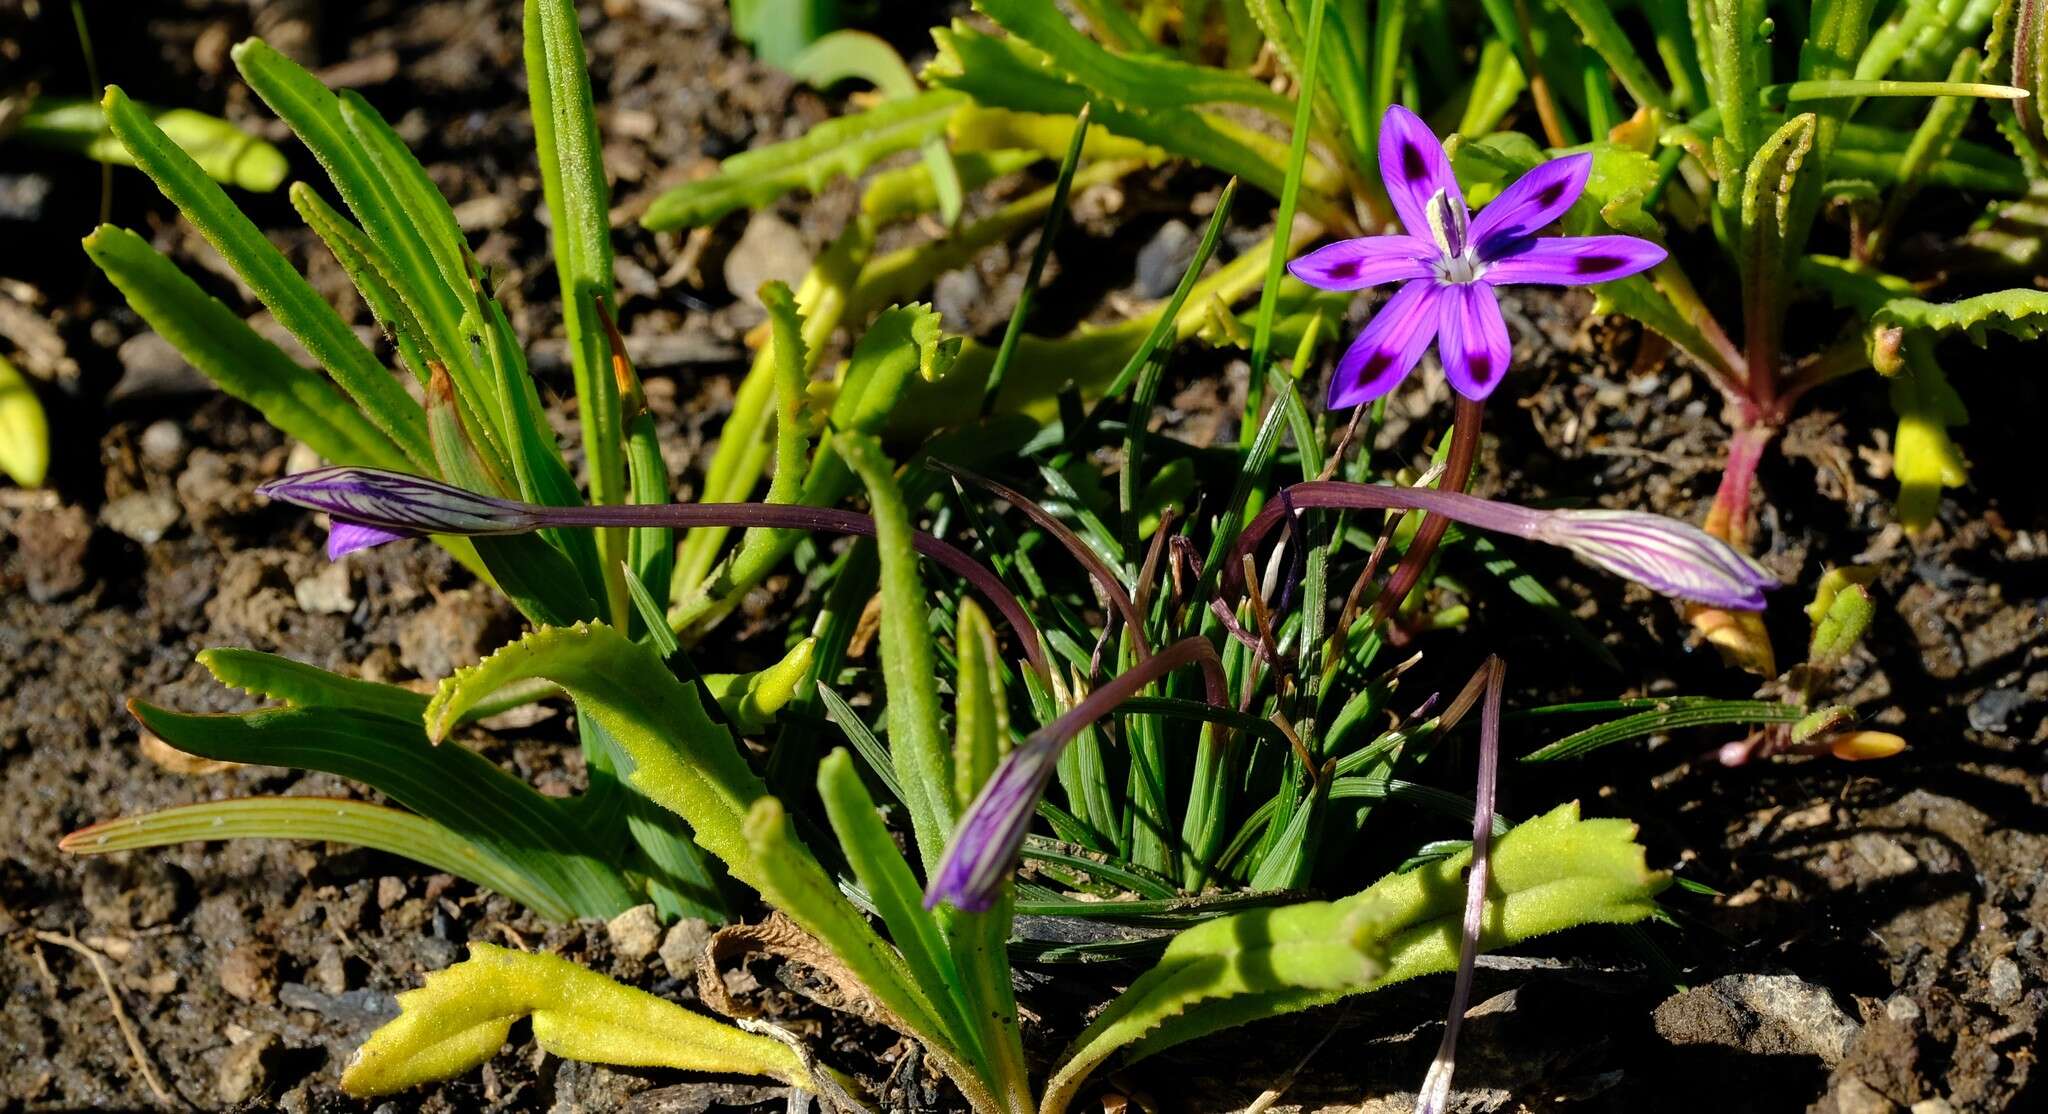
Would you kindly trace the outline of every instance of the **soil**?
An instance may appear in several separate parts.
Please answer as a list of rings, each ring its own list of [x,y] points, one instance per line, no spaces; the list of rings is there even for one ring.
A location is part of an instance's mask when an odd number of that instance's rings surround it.
[[[205,646],[246,645],[369,677],[425,684],[495,645],[517,618],[432,547],[394,545],[327,566],[307,517],[256,503],[251,487],[286,470],[295,450],[244,407],[212,393],[136,320],[75,247],[100,214],[99,173],[88,164],[0,145],[0,337],[50,405],[56,458],[48,491],[0,490],[0,792],[7,834],[0,855],[0,1105],[48,1111],[184,1105],[205,1109],[359,1110],[334,1084],[350,1051],[426,973],[456,961],[471,939],[547,948],[670,998],[693,999],[692,983],[595,924],[552,925],[472,886],[385,855],[273,842],[210,844],[84,860],[57,853],[59,835],[107,817],[231,795],[355,793],[337,779],[266,768],[199,770],[138,735],[126,698],[200,711],[247,707],[192,663]],[[1505,770],[1502,808],[1517,817],[1578,796],[1591,812],[1636,818],[1652,856],[1720,896],[1673,895],[1676,928],[1566,935],[1481,972],[1453,1101],[1458,1110],[1994,1111],[2044,1105],[2034,1053],[2048,996],[2043,634],[2048,530],[2019,416],[2044,414],[2041,385],[2009,374],[2020,350],[2000,345],[1949,364],[1979,423],[1962,435],[1975,469],[1929,533],[1908,540],[1890,517],[1884,388],[1853,379],[1819,394],[1767,465],[1759,549],[1792,584],[1854,560],[1879,566],[1880,624],[1837,682],[1841,698],[1913,746],[1881,764],[1791,760],[1721,769],[1710,732],[1610,748],[1583,762]],[[513,3],[177,0],[126,20],[90,4],[99,69],[138,98],[198,106],[282,141],[281,128],[237,81],[225,47],[255,31],[384,108],[454,203],[524,337],[558,329]],[[750,221],[723,221],[689,269],[681,239],[643,233],[630,219],[661,189],[748,145],[798,134],[839,105],[751,61],[706,0],[616,0],[584,10],[617,213],[622,312],[686,498],[742,368],[745,333],[761,319],[736,280],[790,261],[734,248]],[[1700,381],[1670,364],[1637,368],[1634,330],[1587,320],[1583,297],[1531,294],[1508,301],[1522,376],[1492,412],[1481,490],[1531,498],[1576,496],[1696,518],[1711,495],[1725,433]],[[1173,1110],[1238,1110],[1277,1088],[1276,1109],[1408,1109],[1440,1035],[1445,981],[1420,983],[1188,1046],[1111,1078],[1105,1101]],[[1468,632],[1421,639],[1448,688],[1483,647],[1508,659],[1512,706],[1629,694],[1749,694],[1662,600],[1574,574],[1570,563],[1519,552],[1628,668],[1550,651],[1553,631],[1509,604],[1477,608]],[[691,1110],[783,1106],[780,1089],[567,1064],[537,1051],[523,1030],[482,1072],[375,1105],[376,1110]],[[1214,180],[1167,170],[1125,184],[1113,219],[1079,221],[1055,250],[1047,317],[1100,317],[1157,291],[1155,244]],[[826,1013],[797,973],[758,963],[734,985],[903,1109],[950,1109],[909,1046]],[[69,20],[50,3],[0,16],[0,83],[85,91]],[[259,308],[136,173],[115,172],[110,216],[148,236],[244,313]],[[1024,974],[1034,1052],[1051,1055],[1127,970]],[[1225,436],[1244,371],[1191,360],[1165,394],[1185,435]],[[1000,329],[1023,253],[1000,250],[939,294],[956,328]],[[486,751],[548,792],[576,792],[583,777],[558,716]],[[369,320],[281,194],[241,198],[260,225],[349,315]],[[1437,384],[1399,395],[1379,447],[1417,461],[1449,410]],[[853,192],[837,188],[815,203],[780,207],[758,235],[815,251],[851,210]],[[555,397],[569,393],[560,347],[537,343],[534,365]],[[945,7],[914,5],[898,44],[912,54]],[[1803,620],[1781,600],[1773,632],[1781,650],[1801,643]],[[287,143],[298,176],[319,180],[305,152]],[[121,1033],[131,1024],[153,1084]],[[1511,755],[1549,738],[1509,738]]]

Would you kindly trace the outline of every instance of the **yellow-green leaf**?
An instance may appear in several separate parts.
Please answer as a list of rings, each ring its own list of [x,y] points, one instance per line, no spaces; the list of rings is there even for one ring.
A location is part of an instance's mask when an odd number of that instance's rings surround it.
[[[49,448],[47,423],[39,400],[27,382],[10,362],[0,356],[0,471],[22,487],[35,487],[41,485],[47,470]]]
[[[341,1077],[343,1089],[357,1096],[385,1095],[419,1084],[453,1078],[483,1064],[501,1049],[514,1022],[530,1016],[535,1040],[546,1051],[571,1059],[636,1067],[662,1067],[713,1073],[765,1076],[808,1089],[816,1089],[794,1051],[782,1043],[699,1015],[646,992],[627,987],[554,955],[523,953],[480,942],[470,944],[470,959],[429,975],[421,988],[399,994],[400,1015],[377,1030],[358,1050]]]

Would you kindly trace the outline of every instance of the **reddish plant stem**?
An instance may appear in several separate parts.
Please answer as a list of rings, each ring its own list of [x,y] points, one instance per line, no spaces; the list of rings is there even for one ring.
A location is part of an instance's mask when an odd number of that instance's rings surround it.
[[[1729,454],[1715,499],[1709,511],[1705,525],[1706,532],[1722,538],[1740,550],[1749,551],[1753,525],[1750,504],[1757,469],[1766,448],[1778,431],[1774,425],[1752,424],[1737,427],[1729,440]]]
[[[1424,518],[1404,556],[1390,576],[1385,590],[1375,605],[1372,620],[1375,625],[1385,619],[1416,585],[1450,525],[1449,519],[1437,514],[1428,514]],[[1467,487],[1480,440],[1483,420],[1483,403],[1459,395],[1457,401],[1450,445],[1438,490],[1461,493]]]

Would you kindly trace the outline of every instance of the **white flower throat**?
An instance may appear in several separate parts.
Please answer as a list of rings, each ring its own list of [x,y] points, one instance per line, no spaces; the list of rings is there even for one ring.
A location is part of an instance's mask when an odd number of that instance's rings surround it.
[[[1465,205],[1447,189],[1439,189],[1431,197],[1425,206],[1425,215],[1433,239],[1441,254],[1435,265],[1436,277],[1443,283],[1466,284],[1476,281],[1485,269],[1469,242],[1469,218]]]

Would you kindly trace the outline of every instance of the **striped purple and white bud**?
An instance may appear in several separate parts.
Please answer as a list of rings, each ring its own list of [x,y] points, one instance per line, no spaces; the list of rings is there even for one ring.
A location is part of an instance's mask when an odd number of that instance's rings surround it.
[[[1413,487],[1331,481],[1307,481],[1287,488],[1246,525],[1223,571],[1226,593],[1241,586],[1237,564],[1287,515],[1310,508],[1347,508],[1365,510],[1426,511],[1478,529],[1565,547],[1590,564],[1667,595],[1724,609],[1756,611],[1765,608],[1764,592],[1780,584],[1769,571],[1722,540],[1690,524],[1654,513],[1610,510],[1537,509],[1460,493]]]
[[[1201,668],[1208,702],[1215,707],[1227,707],[1227,682],[1215,648],[1202,636],[1189,636],[1147,658],[1086,694],[1064,713],[1029,736],[1002,760],[961,818],[928,884],[924,905],[929,909],[942,901],[968,912],[984,912],[994,905],[1016,861],[1038,805],[1066,745],[1075,735],[1175,668],[1193,663]],[[1217,724],[1209,725],[1205,745],[1223,745]]]
[[[301,507],[327,513],[332,520],[327,548],[329,558],[397,539],[434,534],[471,535],[517,533],[533,529],[537,523],[531,507],[480,494],[431,479],[377,469],[342,466],[295,474],[258,486],[257,493]]]
[[[1586,562],[1664,594],[1725,609],[1760,611],[1765,605],[1764,592],[1780,584],[1768,570],[1724,541],[1688,523],[1653,513],[1609,510],[1559,510],[1539,513],[1529,537],[1569,549]]]
[[[1039,731],[1011,752],[991,775],[962,818],[927,889],[924,905],[930,909],[942,901],[968,912],[983,912],[992,907],[1011,871],[1067,739]]]

